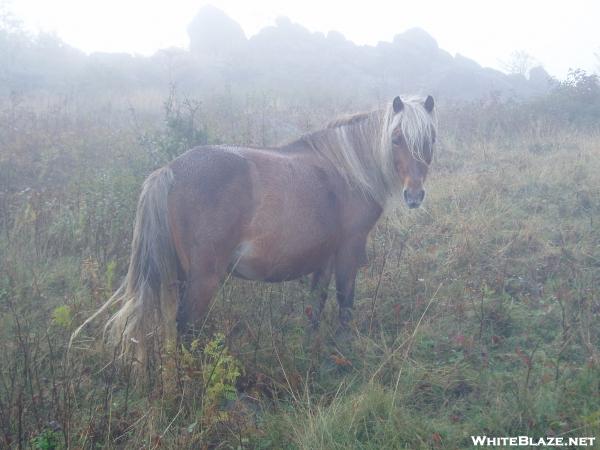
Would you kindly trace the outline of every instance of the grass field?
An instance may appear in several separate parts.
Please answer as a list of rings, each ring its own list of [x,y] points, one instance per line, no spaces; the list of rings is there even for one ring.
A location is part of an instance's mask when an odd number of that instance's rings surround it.
[[[380,221],[369,242],[369,265],[359,273],[351,338],[337,334],[337,305],[331,294],[318,335],[308,336],[305,308],[310,303],[307,282],[265,284],[226,280],[199,338],[182,349],[166,343],[151,378],[142,383],[127,361],[116,364],[111,350],[99,347],[101,323],[86,331],[67,357],[67,344],[71,331],[108,298],[125,273],[135,204],[142,180],[162,159],[147,149],[166,148],[159,135],[140,130],[106,112],[82,116],[73,111],[43,112],[8,107],[2,110],[2,194],[0,207],[0,448],[140,448],[459,449],[472,447],[470,436],[600,436],[600,135],[552,127],[533,127],[505,136],[500,133],[462,134],[458,128],[442,130],[439,149],[427,185],[425,208],[411,212],[401,205]]]

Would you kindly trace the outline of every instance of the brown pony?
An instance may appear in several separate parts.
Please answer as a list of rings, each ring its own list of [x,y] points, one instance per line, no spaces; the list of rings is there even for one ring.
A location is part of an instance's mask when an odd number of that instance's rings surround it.
[[[335,278],[340,321],[344,326],[350,321],[357,269],[366,263],[366,243],[368,234],[393,196],[401,192],[409,208],[419,207],[425,196],[423,186],[432,157],[436,128],[433,97],[429,96],[424,100],[395,98],[385,109],[351,116],[333,122],[326,128],[304,136],[284,146],[273,149],[226,146],[205,146],[192,149],[150,175],[145,181],[138,205],[128,272],[122,285],[109,301],[80,327],[73,337],[90,321],[113,304],[121,306],[105,327],[114,343],[121,343],[124,351],[133,344],[137,354],[144,354],[150,337],[175,337],[175,323],[180,334],[203,319],[220,283],[228,273],[244,279],[279,282],[313,274],[312,285],[315,299],[312,312],[312,325],[317,328],[332,274]]]

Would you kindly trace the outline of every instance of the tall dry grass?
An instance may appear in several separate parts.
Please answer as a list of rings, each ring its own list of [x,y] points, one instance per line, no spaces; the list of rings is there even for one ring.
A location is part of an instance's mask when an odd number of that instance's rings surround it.
[[[379,223],[369,242],[370,264],[359,273],[352,339],[341,339],[336,332],[336,302],[330,298],[319,334],[309,339],[305,331],[309,293],[305,282],[270,285],[227,279],[215,300],[208,322],[195,341],[178,348],[165,344],[152,379],[143,386],[135,381],[128,360],[115,365],[116,354],[98,345],[100,326],[88,329],[67,358],[66,347],[71,330],[109,297],[126,270],[134,206],[144,176],[195,139],[240,142],[274,138],[281,128],[260,115],[248,115],[235,136],[216,131],[203,121],[211,107],[194,111],[195,104],[171,99],[171,110],[117,108],[103,103],[89,110],[66,103],[5,102],[0,109],[0,187],[0,448],[469,448],[469,435],[591,436],[599,434],[600,252],[597,216],[600,211],[600,136],[596,132],[537,118],[529,122],[498,105],[442,110],[440,146],[427,186],[427,199],[423,209],[411,212],[400,206]],[[298,117],[288,134],[315,119]],[[277,110],[276,118],[293,116]]]

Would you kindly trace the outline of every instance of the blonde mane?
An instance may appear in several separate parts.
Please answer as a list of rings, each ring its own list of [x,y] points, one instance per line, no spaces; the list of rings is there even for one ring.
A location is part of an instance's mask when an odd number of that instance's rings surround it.
[[[392,148],[392,131],[399,127],[406,143],[408,150],[415,159],[424,160],[423,149],[426,145],[432,146],[436,130],[436,120],[435,113],[429,113],[425,110],[422,99],[411,98],[403,101],[404,107],[399,113],[395,113],[390,102],[385,109],[364,113],[360,113],[334,120],[325,129],[303,136],[300,140],[311,147],[314,151],[333,165],[349,184],[359,189],[382,205],[401,188],[395,166]]]

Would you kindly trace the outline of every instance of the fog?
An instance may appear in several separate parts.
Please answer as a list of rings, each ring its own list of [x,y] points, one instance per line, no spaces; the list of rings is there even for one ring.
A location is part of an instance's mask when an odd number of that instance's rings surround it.
[[[600,95],[599,5],[590,1],[339,1],[214,0],[211,6],[199,1],[0,0],[0,449],[332,449],[463,449],[485,436],[554,445],[547,436],[590,447],[600,434]]]
[[[443,49],[469,57],[484,66],[505,70],[513,52],[522,51],[530,55],[553,76],[563,79],[569,68],[581,68],[588,71],[598,71],[598,57],[594,54],[600,51],[600,34],[597,27],[597,19],[600,15],[600,3],[592,0],[577,0],[562,2],[504,0],[500,1],[445,1],[393,2],[378,0],[359,2],[309,0],[301,2],[270,0],[243,1],[239,0],[212,0],[211,4],[222,10],[240,25],[248,38],[264,27],[273,24],[277,17],[285,16],[314,32],[338,31],[355,43],[373,45],[380,41],[391,41],[394,35],[414,27],[420,27],[432,35]],[[21,0],[5,3],[23,23],[27,30],[54,32],[67,43],[86,52],[124,52],[151,55],[159,49],[173,46],[186,47],[188,43],[186,28],[192,17],[207,2],[192,0],[161,2],[107,0],[100,2],[69,0]]]

